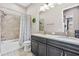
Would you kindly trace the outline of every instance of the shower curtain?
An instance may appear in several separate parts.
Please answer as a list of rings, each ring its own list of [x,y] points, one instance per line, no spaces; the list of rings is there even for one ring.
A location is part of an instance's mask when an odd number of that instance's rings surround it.
[[[28,15],[22,15],[20,19],[20,41],[19,42],[21,46],[25,41],[27,41],[31,39],[31,17]]]

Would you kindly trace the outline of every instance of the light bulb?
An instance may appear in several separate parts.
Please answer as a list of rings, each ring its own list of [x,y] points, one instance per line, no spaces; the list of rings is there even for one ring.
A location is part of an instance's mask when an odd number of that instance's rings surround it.
[[[52,8],[53,6],[54,8],[54,4],[53,3],[49,3],[48,6]]]
[[[42,5],[40,8],[40,11],[45,11],[45,9]]]

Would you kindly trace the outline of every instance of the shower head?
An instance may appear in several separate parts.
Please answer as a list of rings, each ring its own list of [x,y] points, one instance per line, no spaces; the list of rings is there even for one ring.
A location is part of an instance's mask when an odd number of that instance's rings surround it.
[[[8,15],[6,14],[5,13],[5,12],[1,10],[0,11],[3,15],[4,16]]]
[[[4,13],[4,16],[8,15]]]

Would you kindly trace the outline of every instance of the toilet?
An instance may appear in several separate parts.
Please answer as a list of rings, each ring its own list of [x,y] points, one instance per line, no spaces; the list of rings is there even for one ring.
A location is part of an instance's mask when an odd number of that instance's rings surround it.
[[[31,49],[31,41],[29,40],[30,41],[26,41],[23,43],[24,51],[30,51]]]

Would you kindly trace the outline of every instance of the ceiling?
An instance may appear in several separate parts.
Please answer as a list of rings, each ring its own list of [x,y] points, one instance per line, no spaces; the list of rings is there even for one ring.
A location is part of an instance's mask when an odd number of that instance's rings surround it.
[[[20,6],[26,8],[32,4],[30,3],[16,3]]]

